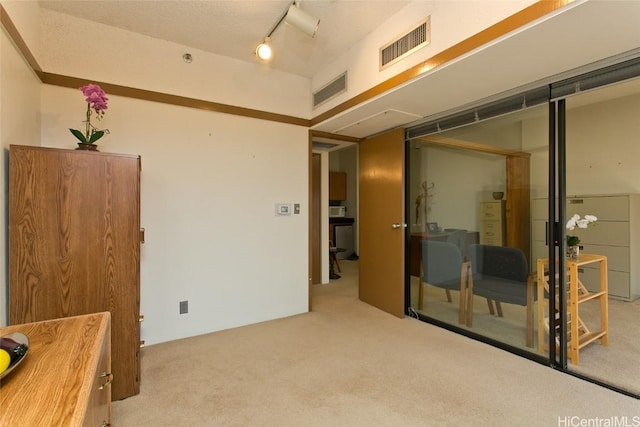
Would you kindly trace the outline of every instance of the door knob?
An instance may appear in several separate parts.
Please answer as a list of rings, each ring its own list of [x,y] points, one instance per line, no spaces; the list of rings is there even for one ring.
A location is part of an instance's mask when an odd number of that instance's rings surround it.
[[[392,224],[392,226],[393,229],[406,228],[407,226],[407,224],[403,223],[396,223]]]

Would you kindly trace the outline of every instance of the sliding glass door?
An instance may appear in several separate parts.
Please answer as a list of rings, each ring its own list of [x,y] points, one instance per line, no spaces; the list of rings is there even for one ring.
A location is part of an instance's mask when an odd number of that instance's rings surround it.
[[[640,301],[640,166],[640,79],[635,78],[602,87],[586,92],[580,92],[565,99],[565,127],[559,129],[560,140],[564,137],[566,144],[564,168],[566,174],[565,233],[581,249],[577,259],[567,258],[567,367],[569,371],[618,387],[640,395]]]
[[[407,131],[407,311],[416,317],[553,366],[573,374],[632,395],[640,395],[640,215],[640,77],[640,60],[634,59],[494,101],[416,126]]]
[[[488,105],[466,113],[469,123],[457,127],[453,121],[436,122],[422,129],[432,129],[436,132],[409,131],[409,236],[411,309],[420,317],[489,340],[518,351],[537,354],[537,323],[535,319],[535,264],[531,252],[531,200],[547,197],[547,161],[545,155],[548,144],[546,91],[535,93],[528,101],[540,100],[539,104],[527,107],[527,96],[523,94],[512,99],[512,107],[501,104]],[[481,115],[491,116],[480,121]]]

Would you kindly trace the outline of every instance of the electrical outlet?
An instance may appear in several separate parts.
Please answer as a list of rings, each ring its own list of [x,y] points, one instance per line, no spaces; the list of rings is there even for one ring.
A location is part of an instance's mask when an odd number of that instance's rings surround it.
[[[180,301],[179,306],[179,314],[184,314],[188,313],[188,301]]]

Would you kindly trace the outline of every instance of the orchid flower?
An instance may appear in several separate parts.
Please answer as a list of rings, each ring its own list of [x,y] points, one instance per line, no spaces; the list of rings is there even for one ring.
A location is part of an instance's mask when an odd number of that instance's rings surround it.
[[[597,221],[597,217],[593,215],[586,215],[582,219],[579,214],[575,214],[566,222],[566,230],[573,230],[577,227],[582,229],[586,229],[590,223],[594,223]],[[574,246],[579,245],[580,241],[579,237],[574,235],[567,235],[567,244],[570,246]]]
[[[85,97],[87,104],[85,127],[84,133],[76,129],[69,129],[72,134],[83,144],[92,144],[102,137],[105,133],[109,133],[108,129],[100,130],[91,124],[91,119],[92,111],[95,111],[96,117],[100,121],[104,115],[107,108],[107,103],[108,99],[103,89],[99,85],[89,84],[79,88]]]

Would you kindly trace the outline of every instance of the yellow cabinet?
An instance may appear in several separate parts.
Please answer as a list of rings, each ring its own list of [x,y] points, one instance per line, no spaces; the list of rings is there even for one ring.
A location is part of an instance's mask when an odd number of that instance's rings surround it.
[[[505,227],[506,223],[505,218],[505,200],[499,200],[495,201],[480,202],[480,244],[496,246],[503,246],[505,239]]]

